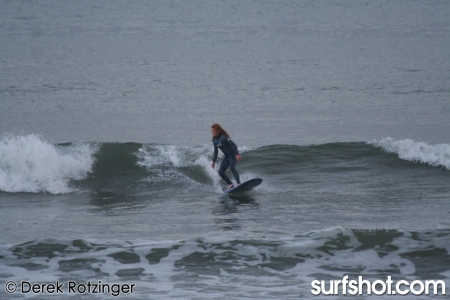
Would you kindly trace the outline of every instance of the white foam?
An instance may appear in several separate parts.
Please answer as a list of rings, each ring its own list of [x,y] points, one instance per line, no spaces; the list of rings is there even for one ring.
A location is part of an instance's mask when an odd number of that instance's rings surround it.
[[[170,145],[158,145],[152,146],[150,145],[140,148],[136,154],[138,158],[137,164],[152,171],[152,175],[148,180],[153,182],[158,181],[170,181],[175,179],[179,180],[181,176],[187,179],[186,175],[182,174],[172,168],[200,167],[213,186],[213,191],[222,194],[222,180],[218,174],[219,163],[216,163],[214,170],[211,166],[214,149],[212,145],[205,145],[190,147]],[[241,183],[252,178],[258,177],[257,175],[249,172],[240,173]],[[238,149],[241,153],[249,151],[245,146]],[[220,150],[218,154],[219,161],[224,157]],[[230,179],[234,182],[234,178]]]
[[[185,147],[179,146],[168,145],[164,146],[156,146],[160,151],[161,155],[165,157],[174,167],[178,167],[199,166],[204,166],[204,163],[209,161],[209,167],[211,163],[209,157],[213,152],[213,148],[206,145],[194,147]]]
[[[189,147],[170,145],[159,145],[157,146],[146,146],[140,149],[137,155],[139,160],[138,164],[149,169],[155,171],[155,167],[163,167],[166,165],[178,168],[197,166],[202,168],[207,176],[208,176],[215,186],[221,181],[217,173],[211,166],[211,156],[213,152],[212,146],[205,145],[194,147]]]
[[[450,171],[450,144],[435,144],[435,145],[424,142],[417,142],[409,139],[399,140],[395,140],[391,138],[385,138],[385,139],[370,141],[368,144],[383,148],[386,152],[398,154],[401,159],[414,162],[428,163],[430,165],[439,167],[443,167]]]
[[[5,136],[0,139],[0,190],[7,192],[47,192],[53,194],[68,193],[74,190],[69,185],[70,180],[80,180],[86,177],[89,172],[91,172],[94,161],[93,155],[96,151],[90,145],[81,143],[69,146],[61,147],[50,144],[37,135],[30,135],[26,136]]]
[[[385,273],[394,272],[393,275],[414,278],[417,270],[413,262],[402,254],[423,250],[445,247],[448,243],[448,231],[419,232],[419,239],[413,237],[411,232],[404,232],[399,236],[392,236],[392,241],[387,242],[392,250],[379,252],[379,246],[361,247],[361,242],[352,230],[339,227],[333,227],[303,234],[299,236],[270,240],[262,240],[207,238],[192,239],[181,241],[155,241],[141,240],[137,241],[101,240],[82,240],[89,248],[82,251],[69,240],[37,240],[27,246],[19,246],[19,251],[12,245],[0,245],[0,254],[4,257],[0,262],[2,274],[9,276],[0,280],[0,284],[7,280],[41,282],[49,282],[57,280],[64,276],[82,282],[88,278],[94,281],[100,280],[105,283],[111,283],[125,279],[118,276],[119,271],[129,269],[143,269],[139,279],[132,278],[137,285],[136,298],[151,292],[154,299],[190,299],[202,294],[206,298],[265,298],[269,295],[298,295],[299,289],[309,291],[311,281],[315,278],[327,276],[336,279],[351,274],[360,274],[366,279],[383,278]],[[55,251],[56,256],[51,258],[44,255],[30,255],[34,247],[41,243],[53,243],[64,244],[68,246],[62,254]],[[110,256],[119,252],[129,252],[139,256],[139,261],[124,264]],[[71,270],[61,270],[61,261],[74,261],[78,259],[91,265],[85,268],[75,268]],[[161,248],[167,250],[167,255],[159,255],[159,261],[150,263],[147,255]],[[43,265],[42,269],[26,270],[23,266],[29,264]],[[286,262],[286,268],[276,268],[279,257]],[[449,272],[445,271],[440,274],[449,278]],[[20,253],[25,254],[25,258],[17,258]],[[109,295],[98,295],[103,299],[107,299]],[[290,262],[286,258],[298,259]]]

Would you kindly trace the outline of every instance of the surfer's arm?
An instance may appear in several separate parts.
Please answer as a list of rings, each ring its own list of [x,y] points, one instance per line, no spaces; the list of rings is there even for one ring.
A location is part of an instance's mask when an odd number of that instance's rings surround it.
[[[237,145],[230,139],[229,138],[228,142],[233,150],[236,157],[237,161],[239,161],[243,158],[242,157],[239,153]]]
[[[214,143],[214,148],[213,163],[214,163],[216,162],[218,154],[218,148]]]
[[[238,151],[238,148],[236,144],[230,139],[227,140],[227,141],[233,150],[235,154],[236,155],[240,155]]]
[[[218,146],[217,148],[216,144],[214,144],[214,153],[213,158],[212,165],[211,165],[213,169],[215,167],[215,163],[217,159],[218,153]]]

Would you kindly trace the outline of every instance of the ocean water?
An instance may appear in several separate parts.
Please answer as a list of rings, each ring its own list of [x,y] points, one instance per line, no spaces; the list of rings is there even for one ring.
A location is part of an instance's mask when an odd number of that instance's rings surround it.
[[[376,295],[365,292],[354,299],[388,298],[417,299],[423,298],[448,299],[450,273],[450,3],[444,1],[185,1],[0,1],[0,299],[112,299],[344,299],[342,286],[339,295],[313,295],[312,281],[363,277],[367,280],[440,280],[446,284],[448,295]],[[213,150],[209,126],[221,122],[238,146],[244,159],[236,166],[243,180],[260,177],[264,183],[248,193],[225,196],[222,191],[225,185],[211,165]],[[111,292],[68,294],[67,283],[135,284],[133,292],[115,297]],[[65,283],[64,295],[27,292],[22,283]],[[17,292],[8,293],[12,281],[18,285]]]

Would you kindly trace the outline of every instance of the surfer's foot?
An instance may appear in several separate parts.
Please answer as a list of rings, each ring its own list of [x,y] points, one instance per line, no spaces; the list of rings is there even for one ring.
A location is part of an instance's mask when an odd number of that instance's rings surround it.
[[[228,186],[228,189],[230,189],[234,188],[234,184],[232,184]]]

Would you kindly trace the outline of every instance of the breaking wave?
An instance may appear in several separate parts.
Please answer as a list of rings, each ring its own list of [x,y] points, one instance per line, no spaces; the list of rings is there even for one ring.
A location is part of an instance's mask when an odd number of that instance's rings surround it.
[[[54,194],[69,193],[75,190],[69,186],[71,180],[80,180],[85,178],[91,170],[95,160],[94,155],[96,149],[91,145],[83,143],[73,144],[62,146],[53,145],[36,135],[30,135],[26,136],[5,136],[0,139],[0,190],[7,192],[34,192],[32,193],[44,192]]]
[[[367,143],[379,147],[380,147],[389,153],[396,153],[401,159],[413,162],[426,163],[432,166],[446,168],[444,169],[450,170],[450,144],[443,143],[434,145],[426,142],[417,142],[410,139],[399,140],[395,140],[392,138],[384,138],[386,139],[377,140]]]

